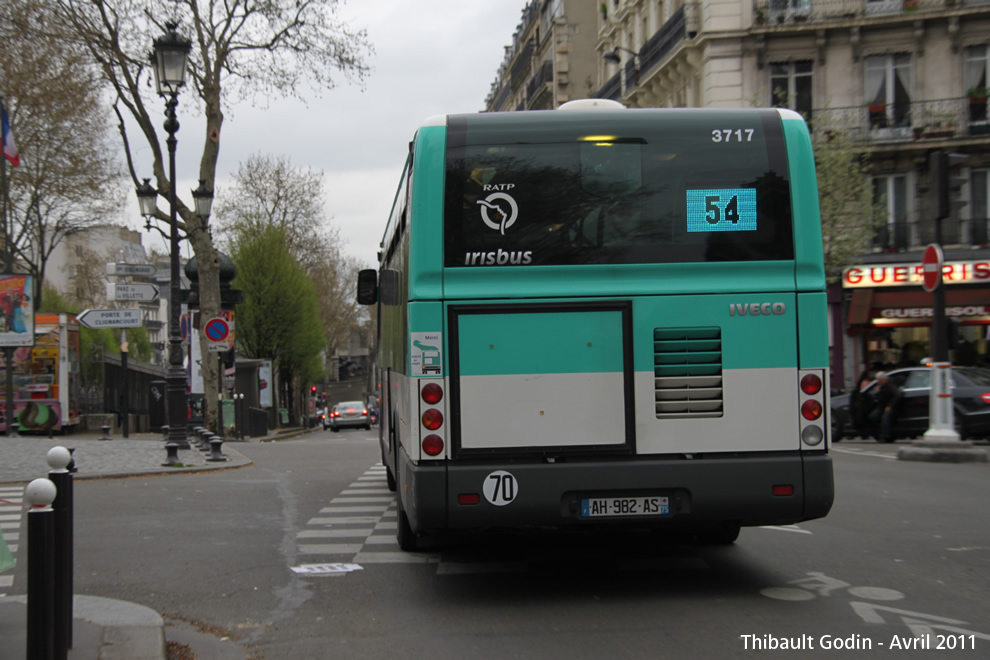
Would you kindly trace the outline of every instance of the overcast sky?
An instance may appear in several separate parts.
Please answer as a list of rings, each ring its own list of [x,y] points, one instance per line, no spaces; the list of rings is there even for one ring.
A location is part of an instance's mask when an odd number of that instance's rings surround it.
[[[329,224],[339,228],[347,253],[374,267],[376,255],[408,149],[408,144],[421,122],[432,115],[481,111],[527,0],[349,0],[341,9],[352,28],[365,28],[375,51],[368,62],[372,69],[362,88],[339,77],[340,85],[320,98],[310,97],[307,107],[297,101],[272,102],[268,108],[253,108],[249,101],[226,110],[217,175],[219,189],[250,154],[259,152],[289,157],[293,166],[323,171],[327,196],[325,209]],[[199,117],[185,116],[180,94],[177,158],[177,183],[179,195],[190,204],[202,135]],[[166,248],[157,234],[145,238],[145,244]]]

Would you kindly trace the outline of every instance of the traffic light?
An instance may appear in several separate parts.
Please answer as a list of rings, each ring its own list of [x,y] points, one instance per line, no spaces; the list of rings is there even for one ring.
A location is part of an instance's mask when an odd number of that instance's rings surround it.
[[[949,348],[953,350],[958,348],[961,339],[960,328],[960,322],[958,318],[951,317],[946,319],[946,328],[947,344]]]
[[[929,165],[931,197],[933,201],[936,220],[946,219],[952,216],[955,210],[960,209],[968,203],[964,200],[958,198],[958,192],[967,181],[964,177],[952,176],[952,170],[965,165],[969,159],[968,155],[937,150],[929,155]]]
[[[311,387],[311,393],[315,395],[317,391],[317,386],[315,385]]]

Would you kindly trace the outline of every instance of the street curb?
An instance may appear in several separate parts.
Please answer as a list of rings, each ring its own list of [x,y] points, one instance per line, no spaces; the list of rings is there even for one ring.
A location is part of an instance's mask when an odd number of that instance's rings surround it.
[[[78,473],[73,473],[73,482],[85,481],[166,476],[181,474],[199,474],[233,470],[251,466],[255,464],[254,460],[249,459],[235,450],[227,449],[228,454],[237,454],[236,463],[232,464],[220,464],[204,466],[194,466],[178,468],[170,468],[166,466],[156,469],[140,470],[124,472],[92,473],[94,472]],[[0,481],[0,485],[18,485],[31,483],[32,479],[24,480]]]

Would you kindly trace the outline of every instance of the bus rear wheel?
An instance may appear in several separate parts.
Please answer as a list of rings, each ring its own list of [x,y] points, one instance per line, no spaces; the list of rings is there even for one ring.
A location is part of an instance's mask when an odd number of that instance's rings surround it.
[[[411,528],[408,517],[401,503],[401,495],[397,496],[398,502],[397,541],[401,550],[409,552],[417,550],[418,546],[418,538]]]

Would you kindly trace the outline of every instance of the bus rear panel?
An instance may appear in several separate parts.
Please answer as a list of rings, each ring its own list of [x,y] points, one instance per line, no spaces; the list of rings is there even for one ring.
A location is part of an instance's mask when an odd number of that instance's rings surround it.
[[[834,497],[828,434],[828,354],[825,285],[814,166],[806,125],[795,113],[773,110],[655,109],[502,113],[440,117],[418,131],[385,236],[378,278],[383,460],[400,493],[400,544],[409,549],[420,535],[445,531],[619,525],[695,529],[715,540],[732,541],[740,526],[794,523],[827,515]]]

